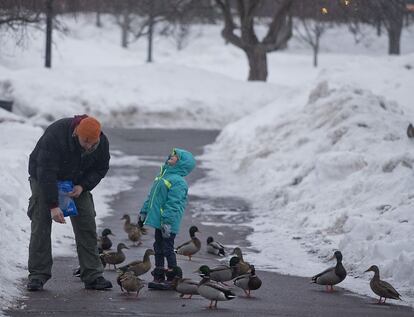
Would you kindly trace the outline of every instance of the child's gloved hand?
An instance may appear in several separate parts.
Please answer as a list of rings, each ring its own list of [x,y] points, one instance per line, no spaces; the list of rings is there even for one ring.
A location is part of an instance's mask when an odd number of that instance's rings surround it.
[[[171,225],[167,224],[163,224],[162,226],[161,224],[161,229],[163,239],[164,238],[170,238],[171,230]]]
[[[146,214],[140,214],[138,220],[138,225],[141,229],[144,225],[144,223],[146,218]]]

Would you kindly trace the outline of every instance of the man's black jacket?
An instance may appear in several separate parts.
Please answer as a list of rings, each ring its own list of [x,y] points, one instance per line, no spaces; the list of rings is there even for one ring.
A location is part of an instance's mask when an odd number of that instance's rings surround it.
[[[58,197],[57,180],[69,180],[73,181],[74,185],[81,185],[85,191],[93,189],[101,180],[106,174],[109,168],[109,162],[110,158],[109,149],[109,143],[107,137],[101,132],[99,145],[96,150],[89,154],[82,154],[82,150],[77,137],[73,136],[74,129],[83,117],[77,116],[73,118],[66,118],[58,120],[49,126],[39,140],[29,159],[29,173],[31,177],[38,181],[50,209],[58,206]]]

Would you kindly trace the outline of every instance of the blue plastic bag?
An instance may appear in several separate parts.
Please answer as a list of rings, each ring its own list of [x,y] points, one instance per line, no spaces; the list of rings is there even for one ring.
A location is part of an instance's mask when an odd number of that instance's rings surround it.
[[[74,201],[68,194],[68,193],[73,191],[73,186],[74,188],[72,181],[58,181],[59,207],[62,211],[64,215],[64,217],[71,216],[75,216],[78,214],[76,206]]]

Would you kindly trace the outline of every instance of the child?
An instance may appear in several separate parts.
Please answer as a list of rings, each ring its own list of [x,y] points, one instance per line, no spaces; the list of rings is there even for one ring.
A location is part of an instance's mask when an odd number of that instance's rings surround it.
[[[180,225],[187,202],[187,197],[188,185],[184,179],[194,168],[196,163],[192,153],[182,149],[175,148],[169,156],[165,164],[162,166],[159,174],[155,179],[147,199],[142,206],[139,216],[139,225],[145,224],[155,228],[155,241],[153,245],[155,253],[155,268],[153,272],[154,280],[148,287],[164,289],[169,289],[169,283],[173,278],[172,269],[177,266],[176,257],[174,250],[174,240],[179,231]],[[167,259],[168,270],[164,270],[164,258]],[[165,273],[167,276],[167,282],[165,282]]]

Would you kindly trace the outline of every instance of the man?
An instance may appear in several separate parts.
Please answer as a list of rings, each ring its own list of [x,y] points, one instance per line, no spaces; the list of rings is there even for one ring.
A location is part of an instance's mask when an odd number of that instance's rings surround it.
[[[52,220],[61,224],[66,223],[63,213],[59,206],[57,181],[71,180],[74,184],[73,191],[68,194],[74,200],[79,215],[71,217],[71,221],[76,241],[77,250],[80,266],[80,276],[87,289],[95,289],[100,290],[112,288],[112,284],[102,276],[103,268],[98,254],[94,204],[90,191],[98,184],[108,171],[110,158],[108,138],[101,132],[101,125],[95,118],[84,115],[58,120],[49,126],[45,131],[30,156],[29,163],[30,184],[32,193],[29,202],[28,215],[31,220],[31,231],[28,266],[29,274],[27,287],[28,291],[39,291],[51,276],[52,263],[51,242],[51,230]]]

